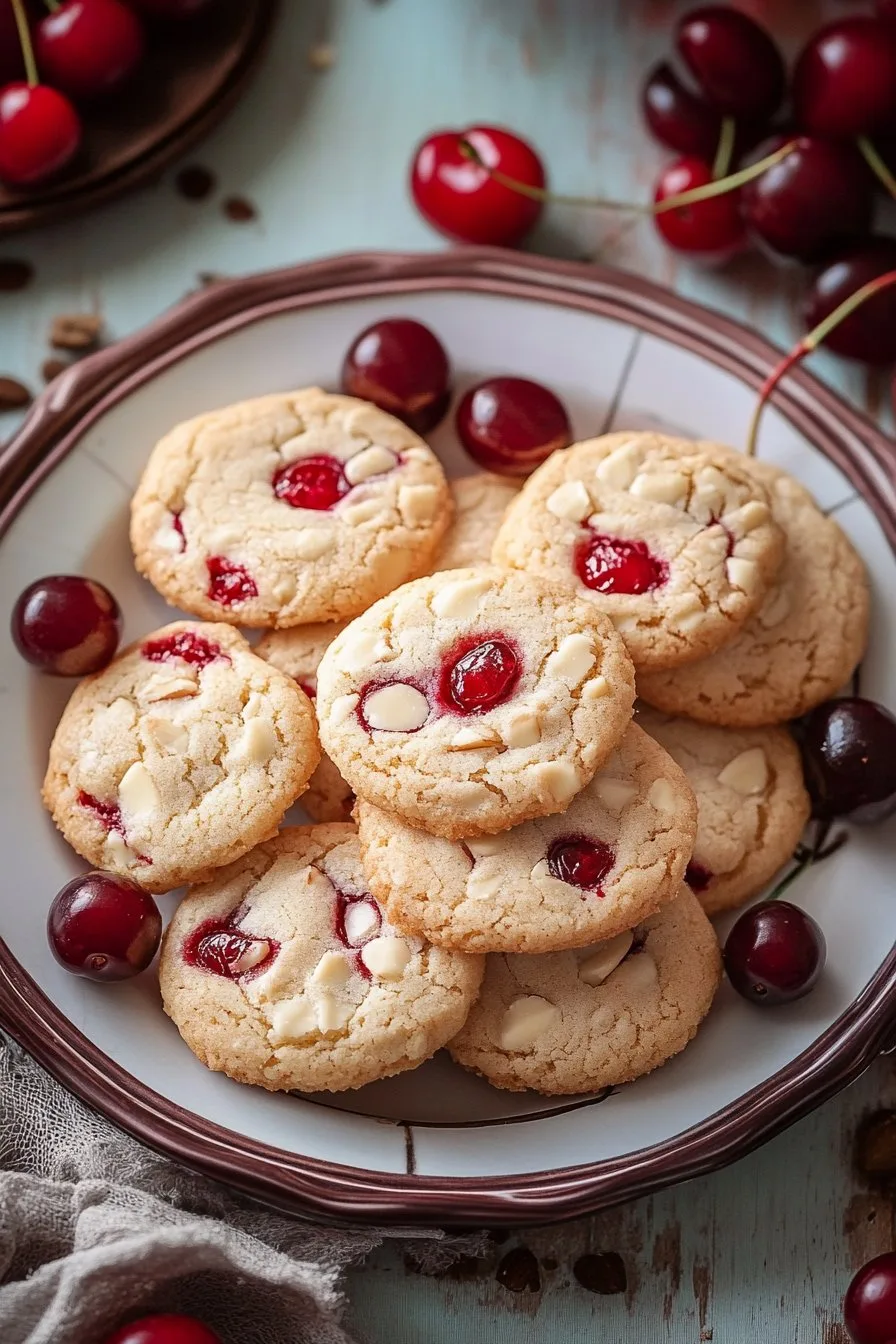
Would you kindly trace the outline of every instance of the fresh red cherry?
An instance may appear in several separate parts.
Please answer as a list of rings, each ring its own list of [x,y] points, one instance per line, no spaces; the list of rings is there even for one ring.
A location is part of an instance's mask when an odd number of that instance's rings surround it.
[[[105,1339],[102,1344],[222,1344],[220,1336],[196,1318],[182,1315],[167,1314],[144,1317],[123,1326]]]
[[[862,135],[873,135],[896,126],[896,34],[884,21],[865,15],[840,18],[822,28],[812,36],[797,60],[793,77],[793,98],[796,121],[804,129],[816,135],[849,139]]]
[[[722,114],[703,99],[686,88],[670,65],[664,61],[653,68],[646,79],[642,92],[642,106],[645,119],[655,138],[662,144],[683,154],[711,161],[716,153],[721,134]]]
[[[31,664],[50,674],[65,676],[83,676],[105,667],[115,654],[122,627],[121,613],[115,598],[101,583],[80,576],[60,575],[40,579],[28,586],[19,597],[11,615],[11,633],[19,653]]]
[[[184,944],[183,955],[187,964],[230,980],[253,978],[267,970],[281,948],[275,940],[254,935],[238,926],[234,920],[240,916],[236,912],[228,919],[206,921],[193,930]]]
[[[675,208],[654,216],[655,226],[666,243],[675,250],[715,261],[726,261],[745,246],[745,232],[738,205],[739,192],[731,191],[721,195]],[[676,161],[664,169],[657,184],[654,199],[656,203],[689,190],[704,186],[713,180],[712,170],[709,164],[699,158],[687,157]]]
[[[565,837],[552,842],[547,854],[547,864],[550,874],[559,880],[589,891],[598,891],[603,880],[611,870],[615,862],[615,854],[611,848],[603,842],[580,837]]]
[[[705,98],[723,114],[750,120],[768,121],[780,104],[785,90],[786,74],[784,60],[769,33],[752,18],[740,10],[724,5],[708,5],[689,12],[680,20],[676,36],[676,47],[696,79]]]
[[[841,254],[816,276],[809,289],[804,310],[804,322],[807,331],[811,331],[847,298],[872,280],[896,270],[896,240],[880,235],[854,246]],[[888,366],[896,362],[896,287],[887,287],[865,301],[825,337],[824,347],[840,355],[872,365]]]
[[[651,591],[663,585],[668,578],[668,568],[665,562],[652,554],[645,543],[596,534],[588,537],[578,545],[574,554],[575,570],[585,586],[594,591],[619,594],[640,594]]]
[[[456,429],[464,448],[479,465],[492,472],[512,476],[527,475],[557,450],[568,446],[572,438],[572,430],[566,410],[554,393],[540,384],[525,378],[502,376],[487,380],[470,389],[461,400],[456,413]]]
[[[258,596],[257,584],[245,567],[222,556],[212,556],[207,559],[206,563],[209,579],[208,597],[223,606],[232,606]]]
[[[874,190],[872,177],[857,150],[851,146],[801,134],[794,139],[795,149],[740,190],[742,216],[752,237],[774,253],[809,263],[826,261],[836,250],[868,232],[872,218]],[[780,138],[757,149],[760,157],[786,143]]]
[[[797,734],[802,753],[806,783],[816,816],[827,818],[847,816],[858,822],[873,822],[891,814],[896,808],[896,718],[881,705],[859,697],[846,697],[825,702],[811,711],[799,724]]]
[[[482,638],[477,636],[468,638],[450,652],[443,664],[440,687],[441,701],[448,709],[456,713],[472,714],[486,711],[508,700],[512,694],[522,674],[522,664],[516,652],[509,642],[499,637]]]
[[[389,318],[371,325],[358,336],[347,353],[342,370],[342,390],[348,394],[371,402],[403,421],[422,435],[432,429],[443,417],[450,399],[448,358],[441,343],[428,327],[415,320],[407,318]]]
[[[707,890],[713,878],[713,873],[704,865],[693,859],[687,863],[685,875],[685,882],[695,894],[699,894]]]
[[[416,148],[411,169],[411,191],[418,209],[432,226],[450,238],[464,242],[512,247],[518,245],[535,224],[542,209],[541,203],[495,180],[490,169],[540,191],[545,185],[545,172],[539,157],[527,143],[509,131],[497,127],[477,126],[461,131],[441,131],[429,136]]]
[[[76,100],[89,100],[109,94],[125,83],[140,63],[144,50],[143,30],[139,18],[120,0],[65,0],[58,9],[44,17],[37,26],[34,39],[35,53],[42,78]]]
[[[333,508],[351,487],[345,477],[342,463],[324,454],[300,459],[279,469],[273,477],[274,494],[293,507],[319,511],[327,511]]]
[[[896,1252],[888,1252],[874,1258],[865,1264],[855,1275],[849,1285],[844,1302],[844,1321],[852,1344],[893,1344],[896,1339]]]
[[[47,929],[50,946],[56,960],[69,971],[99,981],[119,981],[136,976],[148,967],[158,950],[162,931],[161,915],[152,897],[130,880],[100,871],[92,871],[71,881],[59,891],[50,908]]]
[[[807,994],[818,980],[825,962],[826,944],[821,928],[805,911],[784,900],[760,902],[742,914],[731,930],[724,945],[724,965],[733,987],[743,998],[760,1005],[769,1006],[791,1002]]]
[[[46,85],[15,82],[0,89],[0,179],[13,186],[28,186],[41,182],[58,172],[73,158],[81,143],[82,127],[75,108],[63,94]]]

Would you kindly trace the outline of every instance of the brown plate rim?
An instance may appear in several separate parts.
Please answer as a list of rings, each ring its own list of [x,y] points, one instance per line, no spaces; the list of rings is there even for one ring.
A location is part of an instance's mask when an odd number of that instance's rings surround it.
[[[304,1217],[347,1223],[461,1226],[546,1223],[583,1215],[719,1168],[759,1145],[858,1077],[880,1051],[894,1046],[891,1002],[896,991],[896,949],[891,951],[858,998],[811,1046],[769,1079],[708,1119],[662,1144],[609,1160],[519,1176],[442,1178],[413,1174],[411,1126],[404,1125],[409,1150],[408,1174],[380,1173],[303,1157],[252,1140],[198,1117],[143,1085],[94,1046],[54,1007],[0,939],[0,1024],[72,1093],[159,1152],[263,1201]],[[34,489],[68,453],[91,423],[161,370],[228,333],[281,312],[377,295],[458,289],[547,302],[608,317],[684,347],[757,389],[780,357],[774,346],[750,329],[639,277],[604,268],[482,249],[433,254],[376,253],[342,256],[217,284],[178,305],[143,331],[74,365],[40,395],[19,432],[0,456],[0,538]],[[896,485],[891,444],[874,424],[801,368],[776,391],[775,403],[808,440],[841,468],[878,517],[892,549],[896,552]]]

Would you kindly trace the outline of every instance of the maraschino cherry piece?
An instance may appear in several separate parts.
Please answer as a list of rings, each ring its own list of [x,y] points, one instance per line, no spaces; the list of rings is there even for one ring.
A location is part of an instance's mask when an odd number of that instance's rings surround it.
[[[323,454],[299,459],[279,469],[275,474],[272,482],[275,496],[293,507],[317,511],[330,511],[351,488],[345,477],[342,462]]]
[[[554,841],[548,850],[547,863],[550,874],[559,880],[589,891],[600,893],[600,885],[615,864],[615,853],[605,842],[591,840],[585,837],[564,837]]]
[[[232,606],[258,596],[257,585],[245,567],[222,556],[212,556],[207,559],[206,565],[209,576],[208,597],[223,606]]]
[[[183,630],[161,638],[147,641],[141,647],[142,656],[150,661],[159,663],[176,660],[185,662],[200,669],[217,660],[231,662],[229,658],[217,644],[190,630]]]
[[[184,945],[183,954],[187,964],[231,980],[257,976],[267,969],[279,951],[279,944],[275,940],[254,935],[237,926],[232,915],[229,920],[208,920],[193,930]]]
[[[454,647],[444,660],[440,682],[440,697],[443,705],[454,713],[471,714],[483,712],[505,702],[511,697],[522,674],[522,662],[511,643],[501,636],[471,636]]]
[[[665,562],[652,554],[644,542],[610,537],[603,535],[591,535],[579,544],[574,555],[575,569],[584,585],[593,591],[618,594],[640,594],[654,590],[667,582],[668,568]]]
[[[431,225],[452,239],[464,242],[505,246],[517,246],[536,223],[543,204],[496,179],[495,172],[537,191],[545,189],[545,171],[537,154],[525,141],[503,128],[476,126],[465,129],[436,132],[425,139],[415,150],[411,173],[411,190],[418,209]]]
[[[685,875],[685,882],[695,894],[699,894],[707,890],[713,878],[713,873],[704,865],[693,859],[687,863]]]

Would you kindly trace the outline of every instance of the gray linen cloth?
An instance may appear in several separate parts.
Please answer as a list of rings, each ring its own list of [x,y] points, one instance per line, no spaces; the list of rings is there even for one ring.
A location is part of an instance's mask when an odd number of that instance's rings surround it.
[[[82,1106],[12,1043],[0,1036],[0,1341],[4,1344],[97,1344],[124,1320],[162,1310],[199,1316],[229,1344],[351,1344],[339,1321],[343,1304],[340,1273],[390,1236],[415,1238],[415,1259],[432,1269],[462,1252],[475,1254],[482,1244],[479,1236],[447,1238],[438,1232],[384,1229],[337,1230],[303,1223],[261,1208],[157,1156]]]

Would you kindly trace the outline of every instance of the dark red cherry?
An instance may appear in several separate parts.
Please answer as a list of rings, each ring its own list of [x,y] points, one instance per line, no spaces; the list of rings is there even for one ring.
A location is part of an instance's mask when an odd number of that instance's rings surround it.
[[[222,556],[212,556],[207,559],[206,563],[209,579],[208,598],[224,606],[232,606],[257,596],[258,590],[256,583],[245,567]]]
[[[808,332],[814,328],[846,299],[869,282],[889,272],[896,272],[896,240],[883,236],[871,238],[843,252],[815,277],[806,296],[804,323]],[[837,354],[869,364],[887,366],[896,362],[896,287],[889,286],[866,300],[825,337],[824,346]]]
[[[174,634],[145,642],[141,649],[142,656],[150,661],[159,663],[176,660],[182,661],[201,669],[214,661],[222,660],[230,663],[230,659],[217,644],[190,630],[182,630]]]
[[[187,964],[231,980],[253,978],[267,970],[279,951],[281,946],[275,940],[254,935],[238,926],[235,921],[238,911],[227,920],[208,920],[194,929],[185,942],[183,950],[184,959]]]
[[[144,50],[143,30],[139,18],[120,0],[66,0],[38,23],[34,38],[35,54],[42,78],[76,100],[89,100],[109,94],[124,84],[140,63]]]
[[[461,400],[456,413],[456,428],[464,448],[480,466],[495,473],[512,476],[527,475],[557,450],[568,446],[572,438],[572,430],[566,410],[554,393],[540,384],[525,378],[502,376],[487,380],[470,389]]]
[[[712,261],[726,261],[745,246],[745,232],[739,209],[739,192],[732,191],[715,197],[685,205],[654,215],[655,226],[666,243],[675,250]],[[709,163],[697,158],[687,157],[678,160],[666,167],[661,174],[654,195],[655,203],[708,184],[714,179]]]
[[[692,859],[687,865],[685,875],[685,882],[695,894],[699,894],[707,890],[713,878],[713,873],[704,865]]]
[[[273,477],[273,487],[275,495],[295,508],[323,511],[331,510],[349,490],[350,486],[344,475],[343,466],[337,459],[324,455],[319,455],[300,459],[279,469]]]
[[[676,44],[678,51],[696,79],[705,98],[723,114],[748,120],[768,121],[779,107],[785,90],[786,72],[783,58],[770,34],[752,18],[738,9],[725,5],[709,5],[690,11],[680,20],[676,35]]]
[[[425,434],[442,419],[450,399],[448,358],[441,343],[428,327],[411,318],[389,318],[371,325],[358,336],[347,353],[342,370],[342,390],[348,394],[371,402],[400,419],[420,434]]]
[[[550,874],[559,880],[590,891],[599,891],[601,883],[615,864],[615,855],[612,849],[603,842],[580,837],[565,837],[552,842],[547,854],[547,863]]]
[[[603,593],[638,594],[654,590],[667,582],[668,568],[664,561],[654,556],[643,542],[598,535],[589,536],[577,546],[574,556],[575,569],[581,580],[589,589]]]
[[[653,68],[646,79],[642,92],[642,108],[648,127],[659,142],[682,154],[710,161],[714,158],[719,143],[722,123],[722,114],[703,99],[686,88],[668,62],[663,61]]]
[[[118,646],[122,625],[121,613],[115,598],[101,583],[80,576],[60,575],[40,579],[28,586],[18,598],[11,616],[11,633],[19,653],[30,663],[48,673],[63,676],[83,676],[105,667],[113,657]]]
[[[14,186],[30,186],[44,181],[60,171],[76,154],[82,139],[81,123],[74,107],[65,95],[46,85],[40,84],[32,86],[24,82],[13,82],[0,89],[0,180]]]
[[[466,714],[483,712],[510,699],[522,673],[522,663],[516,651],[506,639],[494,636],[483,639],[477,636],[464,641],[450,652],[443,664],[440,685],[441,702],[451,711]]]
[[[873,135],[896,127],[896,33],[883,21],[867,15],[854,15],[836,20],[814,33],[797,60],[793,76],[793,101],[796,120],[801,127],[815,135],[847,139],[862,135]]]
[[[847,816],[860,823],[877,821],[896,810],[896,718],[880,704],[858,697],[845,697],[823,703],[805,716],[798,727],[797,734],[802,753],[806,782],[816,816],[827,818]]]
[[[460,131],[450,130],[432,133],[415,150],[411,172],[411,191],[417,207],[430,224],[448,237],[463,242],[516,247],[535,224],[542,209],[541,203],[495,180],[489,170],[495,170],[509,178],[539,190],[545,188],[545,171],[537,154],[525,141],[505,129],[478,125]],[[464,146],[472,146],[472,157]]]
[[[805,911],[784,900],[760,902],[743,913],[730,931],[724,947],[724,966],[734,989],[743,997],[759,1005],[770,1006],[791,1002],[805,995],[813,988],[825,964],[826,944],[821,928]]]
[[[102,1344],[222,1344],[220,1336],[196,1318],[182,1315],[167,1314],[143,1317],[119,1328],[104,1340]]]
[[[71,881],[59,891],[50,908],[47,927],[49,943],[56,960],[69,971],[99,981],[118,981],[136,976],[148,967],[158,950],[162,931],[161,915],[152,897],[130,880],[100,871],[91,871]]]
[[[801,134],[792,139],[796,147],[786,157],[740,189],[741,211],[751,237],[776,254],[809,263],[824,262],[844,245],[869,232],[874,202],[873,178],[855,147]],[[756,149],[757,158],[765,156],[785,143],[781,137]]]
[[[865,1264],[855,1275],[849,1285],[844,1302],[844,1321],[852,1344],[893,1344],[896,1339],[896,1252],[888,1252],[874,1258]]]

